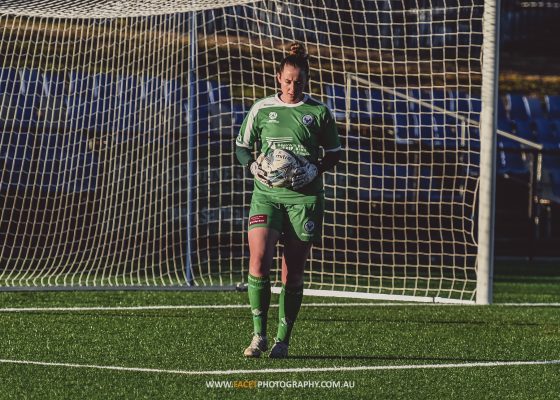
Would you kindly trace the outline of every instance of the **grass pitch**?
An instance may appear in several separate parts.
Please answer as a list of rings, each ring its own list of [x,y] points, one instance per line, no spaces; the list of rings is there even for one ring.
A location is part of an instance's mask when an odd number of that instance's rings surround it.
[[[2,337],[0,344],[0,398],[81,399],[290,398],[352,399],[359,398],[441,398],[552,399],[560,397],[560,270],[554,265],[524,265],[520,263],[508,263],[497,266],[495,285],[495,304],[491,306],[470,306],[379,303],[337,299],[338,305],[328,305],[332,299],[306,297],[294,331],[289,360],[258,359],[249,361],[241,356],[251,337],[251,321],[245,293],[223,292],[35,292],[1,293],[0,330]],[[275,333],[277,309],[270,311],[271,333]],[[540,306],[513,305],[505,303],[548,303]],[[194,305],[214,305],[218,307],[183,308]],[[167,306],[163,308],[149,308],[145,306]],[[542,364],[530,364],[536,361],[547,361]]]

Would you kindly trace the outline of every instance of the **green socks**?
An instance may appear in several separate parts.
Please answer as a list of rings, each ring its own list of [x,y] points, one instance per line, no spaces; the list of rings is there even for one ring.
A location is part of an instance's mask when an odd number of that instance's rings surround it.
[[[267,316],[270,303],[271,293],[269,276],[255,277],[249,274],[248,281],[248,292],[249,300],[253,317],[254,333],[262,336],[266,336],[267,328]]]
[[[280,295],[279,304],[279,322],[278,331],[276,339],[278,341],[282,341],[289,345],[289,342],[293,326],[299,312],[302,303],[303,293],[303,285],[295,287],[287,287],[283,285]]]
[[[248,280],[248,293],[253,319],[254,333],[263,336],[267,336],[267,316],[270,304],[271,293],[269,276],[257,277],[249,275]],[[295,287],[287,287],[283,284],[279,300],[279,322],[276,340],[289,344],[292,328],[301,307],[303,295],[303,285]]]

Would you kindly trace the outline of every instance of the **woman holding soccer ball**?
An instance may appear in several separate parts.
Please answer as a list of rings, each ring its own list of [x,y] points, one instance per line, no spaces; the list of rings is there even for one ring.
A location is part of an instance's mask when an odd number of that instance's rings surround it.
[[[309,65],[304,47],[298,43],[293,43],[289,53],[281,62],[277,71],[277,79],[280,86],[280,93],[257,101],[246,116],[236,141],[236,155],[241,164],[248,167],[255,180],[255,184],[250,208],[248,237],[250,253],[248,288],[254,328],[252,342],[244,352],[245,357],[258,357],[268,349],[267,330],[267,317],[271,295],[269,276],[276,244],[282,236],[283,242],[282,273],[282,288],[279,301],[279,324],[274,344],[270,352],[270,358],[284,358],[288,356],[288,349],[291,333],[302,302],[304,268],[313,242],[320,242],[324,204],[322,173],[334,167],[340,158],[341,148],[335,121],[331,112],[325,105],[304,93],[309,77]],[[256,142],[261,142],[260,155],[255,161],[251,155]]]

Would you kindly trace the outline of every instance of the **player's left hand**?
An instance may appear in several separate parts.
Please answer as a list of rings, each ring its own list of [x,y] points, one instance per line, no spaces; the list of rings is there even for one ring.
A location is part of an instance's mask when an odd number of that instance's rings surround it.
[[[292,189],[297,190],[305,186],[311,182],[317,177],[318,173],[317,166],[309,162],[307,162],[301,166],[296,168],[293,173],[292,180]]]

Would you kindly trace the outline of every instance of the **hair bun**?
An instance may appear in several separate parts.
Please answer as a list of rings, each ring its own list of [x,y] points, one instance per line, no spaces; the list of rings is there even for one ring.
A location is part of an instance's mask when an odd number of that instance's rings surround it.
[[[292,55],[306,59],[307,59],[307,55],[305,49],[305,47],[300,43],[296,42],[292,44],[291,43],[290,48],[289,55]]]

